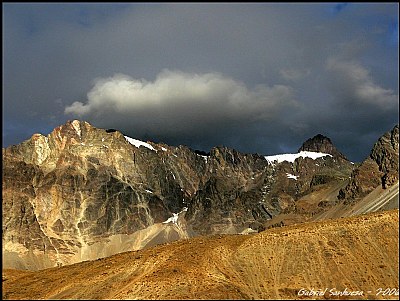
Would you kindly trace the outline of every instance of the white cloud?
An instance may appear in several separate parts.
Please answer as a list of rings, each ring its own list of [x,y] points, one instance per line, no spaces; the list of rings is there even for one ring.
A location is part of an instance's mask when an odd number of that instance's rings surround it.
[[[65,108],[65,113],[97,120],[105,117],[116,120],[124,119],[130,122],[134,122],[136,127],[158,134],[171,134],[177,130],[184,131],[188,134],[208,129],[214,125],[234,123],[247,123],[274,120],[278,112],[285,108],[297,106],[289,86],[275,85],[271,87],[264,85],[258,85],[251,89],[247,88],[244,83],[225,76],[219,73],[212,73],[197,74],[178,71],[162,70],[153,82],[142,79],[137,79],[121,74],[117,74],[111,77],[96,79],[94,86],[87,95],[87,102],[76,102]]]
[[[65,113],[67,114],[71,114],[69,113],[75,114],[78,116],[82,116],[88,113],[89,113],[90,109],[88,106],[83,105],[83,103],[79,102],[74,102],[72,105],[65,108]]]
[[[376,106],[383,110],[392,108],[398,101],[398,97],[393,90],[383,88],[375,83],[368,70],[355,61],[349,61],[339,60],[335,58],[329,58],[327,61],[327,70],[333,72],[335,89],[338,95],[343,98],[341,101],[347,101],[356,104],[367,104]]]

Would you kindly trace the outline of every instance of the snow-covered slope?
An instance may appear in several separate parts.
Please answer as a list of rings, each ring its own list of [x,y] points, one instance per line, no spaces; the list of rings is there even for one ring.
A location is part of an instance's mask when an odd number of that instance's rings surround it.
[[[138,148],[141,146],[143,146],[151,150],[156,151],[150,144],[136,139],[131,138],[127,136],[124,136],[127,141]]]
[[[321,157],[328,156],[332,157],[332,155],[325,153],[306,151],[301,151],[301,152],[293,154],[282,154],[269,156],[265,156],[265,158],[268,162],[272,164],[279,163],[286,161],[290,162],[294,162],[297,158],[301,157],[306,158],[306,157],[310,158],[314,160]]]

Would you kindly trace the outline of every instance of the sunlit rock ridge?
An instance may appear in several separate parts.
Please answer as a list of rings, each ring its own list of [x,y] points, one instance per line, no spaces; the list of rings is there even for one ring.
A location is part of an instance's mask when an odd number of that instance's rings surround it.
[[[276,156],[245,154],[223,146],[213,148],[208,155],[183,146],[169,146],[161,143],[145,142],[127,136],[116,130],[99,129],[84,121],[74,120],[56,128],[48,135],[34,134],[29,140],[3,149],[3,266],[22,269],[39,269],[99,258],[126,251],[139,249],[166,242],[200,235],[256,232],[267,227],[304,221],[321,214],[340,203],[347,202],[346,195],[339,200],[339,191],[351,184],[349,180],[355,167],[326,139],[316,136],[316,143],[310,143],[299,149],[299,153]],[[375,156],[386,166],[390,175],[398,168],[385,159],[382,151]],[[295,219],[283,219],[279,217],[293,215]],[[387,185],[395,185],[394,181],[388,181]],[[319,200],[312,198],[319,192]]]

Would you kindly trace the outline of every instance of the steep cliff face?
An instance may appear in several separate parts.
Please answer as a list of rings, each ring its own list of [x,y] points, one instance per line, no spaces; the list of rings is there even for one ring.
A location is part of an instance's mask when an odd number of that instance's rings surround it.
[[[22,144],[3,149],[3,208],[6,208],[3,223],[3,237],[13,258],[16,253],[28,256],[32,250],[35,256],[45,257],[40,262],[56,261],[60,263],[68,262],[70,255],[75,254],[81,249],[103,241],[113,235],[130,234],[166,220],[175,213],[182,211],[186,202],[198,189],[205,166],[205,160],[185,147],[173,147],[145,143],[123,136],[120,132],[98,129],[85,122],[75,120],[58,127],[47,136],[36,134]],[[80,259],[92,259],[91,255],[87,254]]]
[[[338,198],[341,200],[345,200],[346,203],[351,203],[363,197],[380,185],[385,189],[399,181],[399,126],[395,125],[393,129],[382,135],[374,145],[370,153],[369,157],[365,159],[359,167],[353,171],[349,184],[344,188],[340,190]]]
[[[238,153],[237,151],[224,147],[218,147],[212,149],[207,160],[208,171],[203,183],[195,194],[187,212],[186,217],[194,232],[201,234],[216,233],[238,233],[249,227],[250,224],[270,217],[270,213],[260,203],[264,201],[261,191],[263,185],[272,174],[273,170],[266,160],[261,156],[255,154],[251,155]]]
[[[397,124],[391,131],[384,134],[375,144],[371,152],[370,157],[376,162],[379,167],[379,171],[383,173],[382,180],[382,187],[393,185],[398,180],[399,164],[399,127]]]
[[[308,195],[330,187],[345,186],[354,166],[331,145],[327,147],[325,138],[317,139],[298,154],[265,157],[257,154],[243,154],[226,147],[214,147],[209,154],[194,151],[184,146],[177,147],[136,140],[114,130],[98,129],[83,121],[73,120],[56,128],[47,136],[36,134],[21,144],[3,149],[3,261],[9,267],[35,269],[96,258],[190,236],[220,233],[236,233],[256,231],[268,221],[281,214],[296,212],[316,213],[334,204],[337,199],[320,200],[311,206],[303,199]],[[384,166],[390,166],[394,162],[383,159]]]

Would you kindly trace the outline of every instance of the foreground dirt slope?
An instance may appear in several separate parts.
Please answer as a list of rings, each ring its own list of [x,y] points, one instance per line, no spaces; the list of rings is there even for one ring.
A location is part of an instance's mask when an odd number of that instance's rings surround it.
[[[353,299],[398,299],[398,296],[388,296],[376,295],[380,288],[398,288],[399,258],[399,210],[394,210],[335,220],[316,222],[271,229],[257,234],[245,235],[229,235],[193,238],[138,251],[122,253],[107,258],[33,272],[10,270],[3,270],[3,299],[253,299],[311,299],[338,298],[331,293],[341,291],[364,292]],[[327,290],[324,296],[298,296],[302,289]],[[349,297],[343,296],[339,299],[344,299]]]

